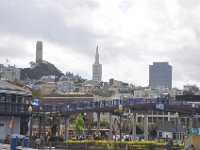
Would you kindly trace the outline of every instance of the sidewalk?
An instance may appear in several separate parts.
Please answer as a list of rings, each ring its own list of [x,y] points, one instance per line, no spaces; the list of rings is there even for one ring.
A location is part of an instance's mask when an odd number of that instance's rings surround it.
[[[4,144],[0,143],[0,150],[10,150],[10,144]]]

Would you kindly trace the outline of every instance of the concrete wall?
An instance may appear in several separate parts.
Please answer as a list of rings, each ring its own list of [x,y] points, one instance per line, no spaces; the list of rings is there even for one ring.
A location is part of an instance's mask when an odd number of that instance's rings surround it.
[[[199,150],[200,148],[200,141],[199,143],[200,139],[200,135],[189,135],[185,138],[184,142],[185,144],[185,148],[191,147],[191,145],[195,146],[193,147],[195,150]]]
[[[0,140],[3,140],[7,137],[5,136],[12,134],[10,133],[20,134],[20,118],[18,117],[13,117],[13,128],[11,131],[10,126],[10,121],[12,117],[10,116],[0,116]]]

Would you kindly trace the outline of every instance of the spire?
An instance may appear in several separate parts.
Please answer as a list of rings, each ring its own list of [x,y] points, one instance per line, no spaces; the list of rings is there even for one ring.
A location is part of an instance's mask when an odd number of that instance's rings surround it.
[[[99,64],[99,57],[98,50],[98,46],[97,44],[96,51],[95,60],[95,64]]]

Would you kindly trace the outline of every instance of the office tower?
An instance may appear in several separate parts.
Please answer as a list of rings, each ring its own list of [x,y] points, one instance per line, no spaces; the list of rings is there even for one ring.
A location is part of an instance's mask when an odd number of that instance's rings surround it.
[[[96,49],[95,61],[92,67],[94,68],[92,68],[93,74],[93,79],[91,80],[95,81],[100,82],[102,78],[102,64],[99,63],[99,58],[98,49],[98,45]]]
[[[42,62],[43,58],[43,45],[42,41],[37,41],[36,48],[36,63],[38,63]]]
[[[149,65],[149,85],[152,87],[164,86],[165,87],[172,88],[172,66],[167,63],[169,62],[153,62],[153,65]]]

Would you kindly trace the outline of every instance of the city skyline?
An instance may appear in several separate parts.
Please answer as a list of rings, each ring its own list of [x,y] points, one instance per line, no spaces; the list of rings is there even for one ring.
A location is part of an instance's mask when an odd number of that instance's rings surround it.
[[[10,65],[15,65],[20,68],[30,67],[28,63],[35,60],[35,44],[38,40],[43,42],[43,59],[52,63],[64,73],[68,71],[78,74],[89,80],[92,79],[91,69],[94,59],[96,45],[99,45],[99,51],[101,55],[101,63],[103,67],[102,81],[107,81],[112,78],[133,84],[139,86],[148,86],[148,75],[149,73],[148,66],[154,62],[169,62],[173,67],[173,87],[177,87],[182,88],[184,84],[195,84],[199,86],[199,75],[200,71],[199,66],[199,53],[200,45],[199,41],[200,33],[200,19],[199,12],[200,2],[197,0],[186,1],[188,0],[161,1],[147,0],[93,0],[41,1],[37,0],[33,1],[12,1],[2,0],[0,3],[0,18],[1,22],[0,27],[0,50],[1,54],[0,59],[0,64],[6,64],[8,59]]]

